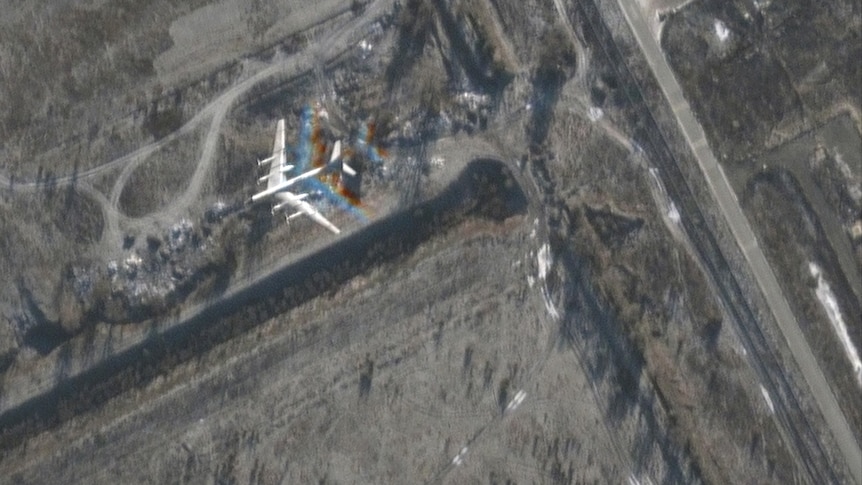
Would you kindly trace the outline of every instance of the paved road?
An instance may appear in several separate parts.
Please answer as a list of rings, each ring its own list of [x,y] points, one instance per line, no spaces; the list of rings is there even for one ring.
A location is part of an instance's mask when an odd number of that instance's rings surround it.
[[[798,322],[780,288],[776,278],[763,253],[728,181],[706,141],[705,133],[693,114],[656,40],[651,34],[647,21],[635,2],[616,0],[638,42],[672,109],[684,136],[692,149],[723,215],[730,225],[733,234],[752,270],[783,335],[809,386],[812,394],[826,421],[857,483],[862,483],[862,453],[827,381],[799,327]]]

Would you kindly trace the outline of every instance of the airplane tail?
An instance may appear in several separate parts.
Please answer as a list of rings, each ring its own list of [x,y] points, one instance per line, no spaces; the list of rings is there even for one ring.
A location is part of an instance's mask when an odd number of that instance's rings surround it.
[[[330,165],[340,160],[342,156],[341,144],[341,140],[337,140],[334,145],[330,158],[329,163]]]
[[[345,174],[349,176],[357,176],[357,171],[346,162],[348,161],[344,161],[342,164],[342,169]]]

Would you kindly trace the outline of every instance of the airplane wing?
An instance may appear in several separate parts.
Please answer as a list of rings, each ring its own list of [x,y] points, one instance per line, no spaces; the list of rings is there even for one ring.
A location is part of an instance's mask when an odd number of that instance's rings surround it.
[[[282,169],[285,164],[285,119],[280,119],[277,124],[275,138],[272,155],[273,160],[270,165],[270,170],[267,182],[267,189],[270,189],[281,184],[284,180],[284,173]]]
[[[272,155],[266,159],[258,160],[258,166],[269,165],[270,169],[268,173],[259,179],[259,184],[265,181],[269,180],[268,187],[270,188],[282,182],[285,173],[292,169],[294,165],[286,165],[285,149],[284,118],[278,122]]]
[[[252,196],[252,201],[256,201],[274,194],[285,189],[302,178],[296,178],[287,180],[284,175],[289,171],[293,169],[293,165],[286,165],[285,138],[285,119],[280,119],[277,124],[276,132],[272,155],[266,159],[257,163],[262,164],[266,163],[270,164],[270,170],[266,175],[260,178],[259,182],[267,181],[267,189]]]
[[[285,204],[294,208],[308,216],[316,222],[334,233],[339,234],[340,230],[326,218],[309,203],[299,196],[290,192],[279,192],[276,197],[282,202],[275,207],[274,210],[282,208]]]

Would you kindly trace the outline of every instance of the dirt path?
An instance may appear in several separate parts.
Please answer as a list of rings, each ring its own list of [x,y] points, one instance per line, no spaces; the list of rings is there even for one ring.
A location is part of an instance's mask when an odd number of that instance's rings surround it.
[[[566,31],[568,37],[575,47],[577,68],[575,75],[579,82],[583,82],[588,68],[588,57],[583,44],[576,34],[570,22],[564,6],[562,0],[554,0],[554,5],[562,24]]]

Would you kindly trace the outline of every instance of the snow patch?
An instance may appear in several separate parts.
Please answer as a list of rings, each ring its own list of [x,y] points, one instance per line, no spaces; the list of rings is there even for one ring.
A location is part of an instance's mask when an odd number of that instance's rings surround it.
[[[817,279],[817,287],[815,292],[821,304],[824,308],[836,334],[841,342],[848,359],[853,369],[858,385],[862,388],[862,361],[857,350],[850,338],[836,298],[829,285],[823,277],[821,268],[816,264],[810,261],[809,268],[811,276]]]
[[[356,44],[359,50],[359,55],[361,59],[365,60],[370,56],[374,46],[371,42],[364,39]]]
[[[718,36],[719,41],[724,42],[729,36],[730,32],[724,23],[720,20],[716,19],[714,23],[714,28],[717,38]]]
[[[670,201],[667,215],[670,220],[675,224],[679,224],[681,220],[680,214],[674,202]]]
[[[192,223],[186,219],[182,219],[179,223],[173,225],[168,234],[168,243],[171,250],[175,252],[183,250],[191,240],[193,233],[194,227]]]
[[[544,243],[536,255],[538,267],[538,278],[542,283],[542,295],[547,310],[553,319],[558,320],[560,316],[551,298],[546,285],[544,284],[547,276],[549,273],[553,263],[553,260],[548,243]]]
[[[648,170],[649,173],[660,193],[664,196],[666,196],[666,191],[659,177],[658,173],[658,169],[654,167],[650,167]]]
[[[123,265],[125,271],[130,277],[134,278],[142,262],[142,260],[136,253],[132,253],[131,255],[124,260]]]
[[[475,110],[481,107],[489,106],[490,99],[487,95],[470,92],[463,92],[456,97],[457,101],[462,105],[467,107],[471,110]]]
[[[546,242],[540,249],[537,254],[537,258],[538,270],[539,272],[538,276],[540,280],[545,280],[548,273],[549,273],[552,263],[552,257],[551,257],[549,245]]]
[[[842,154],[838,151],[836,146],[834,159],[838,169],[848,182],[848,188],[851,198],[858,204],[862,198],[862,187],[859,182],[855,178],[850,168],[843,158]]]
[[[762,384],[761,383],[760,388],[761,392],[766,403],[769,409],[771,414],[774,414],[774,406],[770,396],[768,392]]]
[[[546,309],[551,317],[555,320],[559,320],[560,316],[552,301],[549,293],[546,286],[542,286],[542,294]]]
[[[771,0],[754,0],[754,6],[759,10],[757,11],[761,11],[766,8],[772,3]]]

